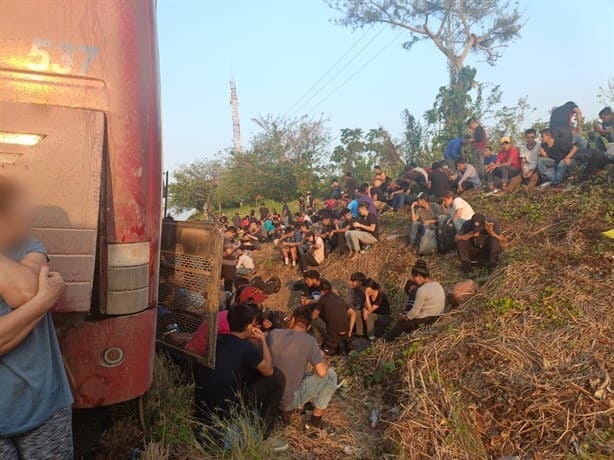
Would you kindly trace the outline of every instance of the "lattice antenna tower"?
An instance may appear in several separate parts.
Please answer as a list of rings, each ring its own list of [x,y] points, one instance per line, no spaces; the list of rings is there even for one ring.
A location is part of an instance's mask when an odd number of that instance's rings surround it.
[[[234,148],[236,152],[242,152],[241,133],[240,128],[239,105],[236,86],[236,82],[233,77],[230,81],[230,103],[232,110],[233,134]]]

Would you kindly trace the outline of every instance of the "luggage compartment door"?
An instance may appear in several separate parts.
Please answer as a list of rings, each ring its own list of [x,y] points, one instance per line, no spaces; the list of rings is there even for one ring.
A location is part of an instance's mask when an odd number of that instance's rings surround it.
[[[0,102],[0,174],[13,178],[25,189],[35,210],[34,221],[35,236],[43,243],[49,252],[51,269],[61,272],[68,286],[54,310],[58,312],[88,312],[91,306],[98,228],[102,163],[105,120],[102,112],[34,104]]]

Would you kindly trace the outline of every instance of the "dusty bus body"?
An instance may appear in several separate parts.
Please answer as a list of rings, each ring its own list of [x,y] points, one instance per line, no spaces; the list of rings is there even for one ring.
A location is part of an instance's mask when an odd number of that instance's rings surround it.
[[[58,334],[77,407],[94,407],[128,400],[143,394],[151,385],[155,338],[161,206],[161,154],[158,63],[154,0],[0,0],[0,174],[16,178],[28,189],[36,208],[35,232],[49,250],[52,268],[61,272],[67,281],[67,290],[54,309]]]

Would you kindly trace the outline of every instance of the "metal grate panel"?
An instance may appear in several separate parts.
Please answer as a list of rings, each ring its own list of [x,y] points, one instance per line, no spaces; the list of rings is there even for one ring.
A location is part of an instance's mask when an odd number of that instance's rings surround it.
[[[212,368],[215,366],[215,343],[217,335],[217,314],[219,307],[219,292],[223,239],[217,228],[212,224],[164,221],[162,231],[160,263],[159,304],[157,336],[158,343],[172,350],[172,352],[187,355]],[[184,346],[193,339],[196,332],[203,322],[208,322],[206,342],[207,351],[204,355],[196,354],[186,351]]]

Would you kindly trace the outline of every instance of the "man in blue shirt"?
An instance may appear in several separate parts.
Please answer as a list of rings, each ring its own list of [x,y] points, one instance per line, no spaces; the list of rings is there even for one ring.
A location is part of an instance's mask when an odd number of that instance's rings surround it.
[[[59,274],[48,270],[46,250],[39,242],[30,238],[27,209],[17,188],[7,179],[0,176],[0,292],[0,458],[11,460],[27,458],[73,459],[71,410],[72,398],[53,324],[49,311],[57,301],[64,289],[64,282]]]
[[[464,136],[455,138],[449,141],[445,149],[443,157],[445,161],[450,169],[455,170],[456,168],[456,161],[462,157],[462,150],[464,146],[469,143],[472,136],[466,135]]]

